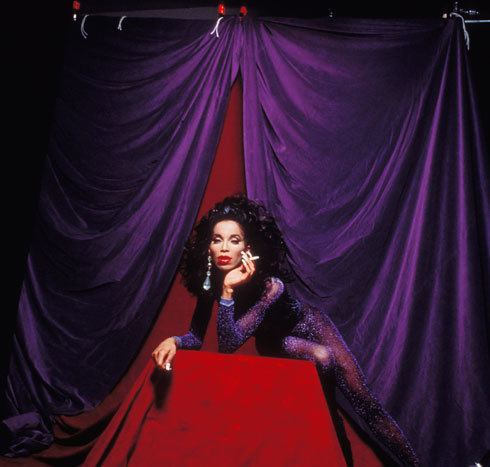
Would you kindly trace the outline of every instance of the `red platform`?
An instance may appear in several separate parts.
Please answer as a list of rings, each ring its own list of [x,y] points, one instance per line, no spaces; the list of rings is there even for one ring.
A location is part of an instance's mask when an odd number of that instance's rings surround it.
[[[108,426],[95,445],[86,460],[84,466],[145,466],[149,465],[184,466],[311,466],[346,466],[314,364],[308,361],[180,350],[174,359],[172,371],[168,373],[156,370],[151,360],[135,383]]]

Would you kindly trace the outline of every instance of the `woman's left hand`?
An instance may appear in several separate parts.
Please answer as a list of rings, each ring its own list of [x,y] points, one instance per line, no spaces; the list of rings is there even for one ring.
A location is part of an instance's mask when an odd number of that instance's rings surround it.
[[[250,251],[242,252],[242,260],[240,266],[228,272],[225,277],[223,281],[223,289],[233,289],[238,286],[249,281],[251,277],[255,272],[256,268],[253,260]]]

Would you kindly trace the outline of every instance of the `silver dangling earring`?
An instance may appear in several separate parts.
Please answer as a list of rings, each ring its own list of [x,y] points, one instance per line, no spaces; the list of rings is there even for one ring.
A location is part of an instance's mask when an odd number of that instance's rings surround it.
[[[207,291],[211,288],[211,283],[210,279],[211,271],[211,265],[212,265],[211,261],[211,257],[212,256],[208,255],[208,263],[207,267],[206,278],[203,284],[203,289]]]

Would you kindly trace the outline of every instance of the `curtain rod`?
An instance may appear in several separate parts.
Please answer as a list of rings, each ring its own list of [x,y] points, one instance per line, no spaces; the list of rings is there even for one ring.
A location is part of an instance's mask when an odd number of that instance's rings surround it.
[[[85,12],[85,16],[98,16],[153,17],[161,17],[179,19],[210,19],[216,17],[217,7],[192,7],[182,8],[147,10],[134,10],[129,12],[115,11],[95,11],[91,13],[89,11]],[[458,1],[453,1],[451,13],[445,13],[441,16],[446,19],[452,15],[457,16],[467,24],[477,24],[490,23],[490,19],[468,19],[463,16],[479,16],[480,12],[475,9],[464,9],[460,7]],[[73,0],[73,18],[76,22],[77,15],[81,13],[81,3],[77,0]],[[240,9],[235,7],[226,7],[227,15],[239,14]],[[335,15],[334,9],[329,8],[328,13],[328,17],[333,18]],[[224,1],[223,4],[223,13],[219,16],[225,16],[224,11]]]

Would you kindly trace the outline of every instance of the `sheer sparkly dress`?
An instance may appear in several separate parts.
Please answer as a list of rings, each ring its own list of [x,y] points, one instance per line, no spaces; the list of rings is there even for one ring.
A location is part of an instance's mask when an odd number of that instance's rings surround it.
[[[312,360],[315,364],[324,390],[334,382],[359,416],[365,421],[374,435],[396,458],[401,465],[420,465],[417,456],[395,420],[386,412],[367,386],[365,378],[355,358],[346,345],[333,322],[317,308],[302,303],[292,297],[282,281],[276,277],[271,277],[266,282],[264,292],[256,302],[244,309],[234,300],[220,299],[217,318],[218,336],[218,347],[220,352],[231,353],[237,350],[250,336],[255,336],[257,352],[265,356]],[[203,300],[198,300],[189,332],[182,336],[175,336],[178,349],[200,349],[210,316],[210,308]],[[342,447],[346,455],[345,446]]]

